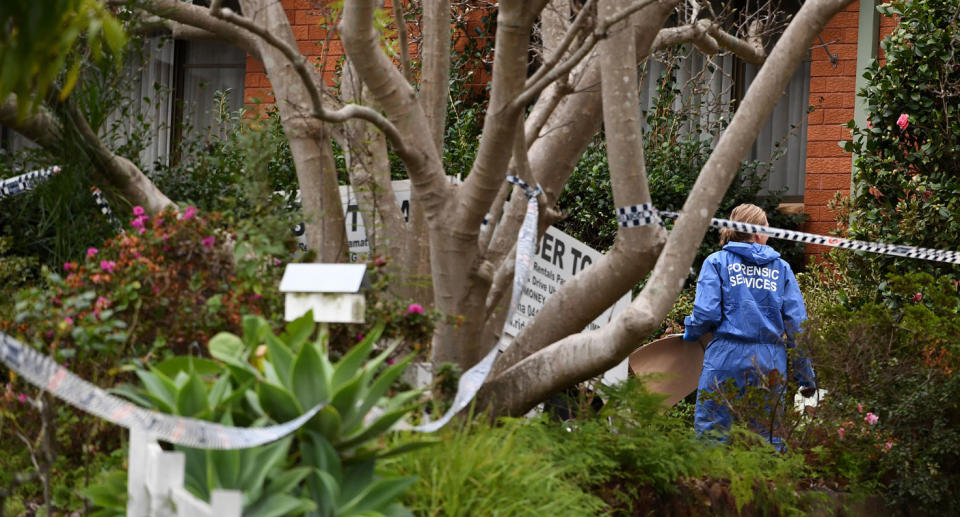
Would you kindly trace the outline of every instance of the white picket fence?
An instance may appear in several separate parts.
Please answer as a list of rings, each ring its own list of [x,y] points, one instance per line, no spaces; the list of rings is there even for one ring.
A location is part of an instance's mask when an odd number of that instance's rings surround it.
[[[185,455],[181,452],[164,451],[149,433],[135,429],[130,431],[127,517],[240,517],[242,513],[243,499],[242,492],[234,490],[213,490],[209,504],[199,499],[187,491],[183,486],[185,474]]]

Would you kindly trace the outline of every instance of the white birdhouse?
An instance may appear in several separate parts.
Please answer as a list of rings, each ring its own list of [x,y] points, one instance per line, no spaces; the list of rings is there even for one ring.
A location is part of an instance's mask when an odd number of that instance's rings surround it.
[[[364,323],[365,298],[361,291],[369,286],[365,264],[288,264],[280,285],[280,291],[285,293],[285,321],[292,321],[312,309],[315,322],[344,323]]]

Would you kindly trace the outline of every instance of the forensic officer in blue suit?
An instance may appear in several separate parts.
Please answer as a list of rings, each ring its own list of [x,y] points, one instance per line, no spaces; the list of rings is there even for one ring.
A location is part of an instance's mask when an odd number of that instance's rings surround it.
[[[791,268],[776,251],[766,245],[767,237],[722,228],[721,235],[721,250],[710,255],[703,264],[697,284],[693,313],[685,319],[684,340],[695,341],[708,332],[714,332],[705,352],[695,411],[695,429],[699,435],[713,431],[722,436],[731,423],[729,413],[713,400],[705,400],[703,396],[728,379],[733,379],[738,389],[759,382],[758,373],[766,374],[775,368],[782,376],[787,370],[787,349],[794,346],[792,337],[799,332],[807,316],[803,298]],[[813,371],[808,360],[799,353],[795,357],[793,372],[804,396],[812,396],[816,389]],[[766,213],[760,208],[749,203],[734,208],[730,220],[767,226]]]

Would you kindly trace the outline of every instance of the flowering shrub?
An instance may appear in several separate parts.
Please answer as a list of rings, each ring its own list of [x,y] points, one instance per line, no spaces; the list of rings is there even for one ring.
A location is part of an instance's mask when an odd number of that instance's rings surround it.
[[[960,86],[960,55],[956,51],[960,38],[960,27],[956,22],[956,0],[898,0],[880,6],[881,14],[899,17],[899,26],[881,45],[886,63],[873,62],[864,75],[869,84],[859,93],[866,101],[869,118],[864,128],[851,123],[853,139],[845,148],[857,153],[855,165],[855,191],[850,202],[850,235],[856,238],[945,249],[957,249],[960,245]],[[875,288],[892,267],[898,272],[924,271],[937,275],[947,274],[960,281],[960,269],[954,266],[915,260],[871,255],[851,258],[858,272],[855,278]]]
[[[429,347],[435,326],[442,316],[439,311],[428,309],[413,301],[401,298],[387,291],[393,277],[387,272],[388,261],[384,258],[376,257],[368,266],[368,271],[371,281],[371,286],[367,293],[367,321],[381,321],[385,322],[384,337],[388,338],[399,337],[403,338],[403,343],[398,350],[398,353],[420,352],[424,354],[423,359],[429,352]],[[363,336],[358,334],[357,341],[362,340]]]
[[[46,286],[26,289],[17,294],[16,320],[1,322],[4,328],[25,336],[27,341],[39,345],[60,360],[71,360],[81,368],[95,358],[98,363],[106,358],[149,357],[166,349],[175,353],[189,353],[193,343],[203,342],[221,330],[239,331],[242,314],[279,313],[279,295],[265,296],[278,281],[282,268],[273,265],[275,257],[247,253],[234,258],[234,236],[218,227],[220,216],[199,217],[195,208],[189,206],[181,215],[171,210],[150,218],[140,207],[133,207],[134,218],[128,226],[134,230],[110,239],[100,248],[88,247],[83,260],[63,263],[62,272],[46,272]],[[240,278],[237,264],[243,264],[248,273]],[[100,367],[85,373],[95,376]]]
[[[960,377],[956,373],[960,367],[960,307],[953,282],[947,277],[936,279],[924,273],[913,273],[902,277],[890,276],[884,282],[887,294],[882,303],[866,302],[861,294],[838,302],[836,294],[850,290],[833,276],[821,277],[818,285],[810,275],[804,278],[811,319],[801,342],[815,363],[819,385],[830,390],[830,397],[818,410],[805,435],[798,435],[798,443],[818,453],[811,456],[816,466],[852,483],[886,485],[885,495],[892,501],[952,513],[960,510]]]

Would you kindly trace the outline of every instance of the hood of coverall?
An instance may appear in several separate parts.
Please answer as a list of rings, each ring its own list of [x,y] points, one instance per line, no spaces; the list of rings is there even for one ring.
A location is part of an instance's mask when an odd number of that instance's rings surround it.
[[[780,258],[780,254],[772,248],[768,246],[755,243],[737,242],[731,242],[724,246],[724,250],[735,254],[741,257],[745,263],[757,265],[765,265]]]

